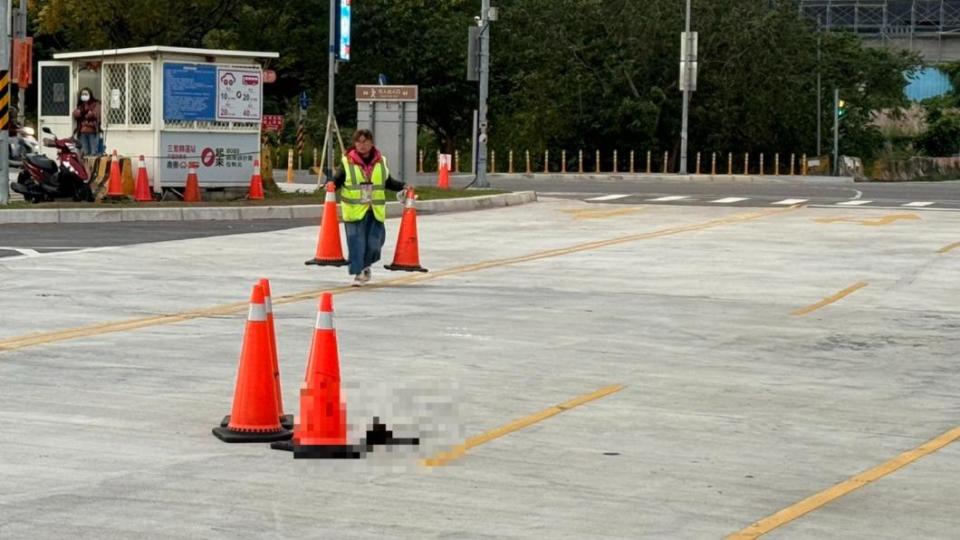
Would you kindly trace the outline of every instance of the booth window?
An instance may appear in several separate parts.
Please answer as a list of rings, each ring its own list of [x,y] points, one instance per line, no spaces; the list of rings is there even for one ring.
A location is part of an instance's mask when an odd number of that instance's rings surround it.
[[[103,94],[103,103],[106,110],[106,121],[109,126],[149,126],[151,122],[151,104],[152,96],[151,89],[152,67],[151,63],[116,63],[106,65],[105,70]]]
[[[41,111],[44,116],[69,116],[71,112],[71,97],[68,91],[70,83],[70,66],[49,65],[41,67],[43,83],[41,90]]]

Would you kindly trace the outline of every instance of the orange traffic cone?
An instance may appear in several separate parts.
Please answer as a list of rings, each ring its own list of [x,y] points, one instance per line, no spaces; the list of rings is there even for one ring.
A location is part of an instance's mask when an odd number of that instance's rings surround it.
[[[450,188],[449,177],[449,169],[448,165],[444,164],[439,167],[438,174],[438,181],[437,188],[446,190]]]
[[[183,197],[183,201],[189,203],[200,202],[201,198],[198,179],[196,171],[196,164],[191,162],[189,166],[187,179]]]
[[[340,380],[339,357],[336,334],[333,324],[332,294],[325,292],[321,295],[305,380],[301,392],[299,421],[295,424],[292,442],[273,443],[271,448],[283,450],[293,450],[295,458],[318,458],[355,459],[364,456],[361,448],[347,444],[346,406],[340,396]]]
[[[340,228],[337,213],[337,207],[334,182],[327,182],[325,201],[316,253],[315,258],[305,262],[306,265],[332,266],[343,266],[348,262],[344,259],[340,235]]]
[[[113,150],[112,158],[110,164],[110,172],[109,176],[107,197],[114,198],[121,198],[125,197],[122,184],[122,179],[119,159],[118,158],[117,150]]]
[[[254,171],[251,178],[248,196],[249,200],[264,200],[264,194],[263,185],[260,167],[260,163],[257,159],[254,163]]]
[[[264,305],[266,310],[273,372],[276,401],[280,424],[286,429],[292,429],[294,425],[294,420],[293,415],[285,415],[284,412],[280,379],[275,327],[272,306],[272,300],[269,280],[262,278],[258,282],[264,293]],[[227,427],[231,417],[228,415],[223,418],[221,423],[221,427]]]
[[[145,159],[143,155],[139,155],[138,172],[135,190],[135,202],[149,202],[153,200],[153,194],[150,188],[145,163]]]
[[[412,271],[425,272],[429,271],[420,265],[419,258],[417,227],[415,203],[415,191],[411,185],[407,190],[397,244],[393,263],[384,267],[393,271]]]
[[[213,428],[213,434],[225,442],[265,442],[286,440],[292,436],[291,432],[280,425],[274,373],[272,364],[269,334],[269,328],[263,288],[258,284],[253,287],[243,343],[233,403],[228,425]]]

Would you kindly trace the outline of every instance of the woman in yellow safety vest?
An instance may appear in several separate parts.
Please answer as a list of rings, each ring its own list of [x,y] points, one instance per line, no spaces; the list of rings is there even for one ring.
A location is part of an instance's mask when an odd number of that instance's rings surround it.
[[[342,217],[345,227],[349,257],[349,272],[354,278],[351,286],[359,287],[367,283],[372,277],[371,265],[380,260],[382,247],[385,241],[386,190],[401,191],[405,188],[405,182],[392,178],[385,158],[375,146],[372,131],[359,128],[353,135],[353,146],[342,156],[342,166],[333,179],[340,195]]]

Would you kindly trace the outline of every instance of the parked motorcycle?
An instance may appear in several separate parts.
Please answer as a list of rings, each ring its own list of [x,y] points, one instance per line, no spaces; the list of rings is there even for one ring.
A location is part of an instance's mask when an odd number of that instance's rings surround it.
[[[75,201],[94,201],[94,195],[90,185],[91,178],[77,149],[77,140],[70,138],[61,139],[55,136],[49,128],[44,127],[43,132],[49,136],[43,138],[43,146],[57,148],[59,164],[38,152],[21,156],[21,170],[16,181],[10,187],[15,191],[23,195],[26,200],[36,203],[55,200],[57,198],[71,198]]]

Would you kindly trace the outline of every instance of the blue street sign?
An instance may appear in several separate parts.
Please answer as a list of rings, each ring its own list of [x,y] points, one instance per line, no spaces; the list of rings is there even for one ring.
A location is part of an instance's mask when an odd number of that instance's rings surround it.
[[[306,91],[301,91],[299,98],[300,109],[307,109],[310,104],[310,99]]]

